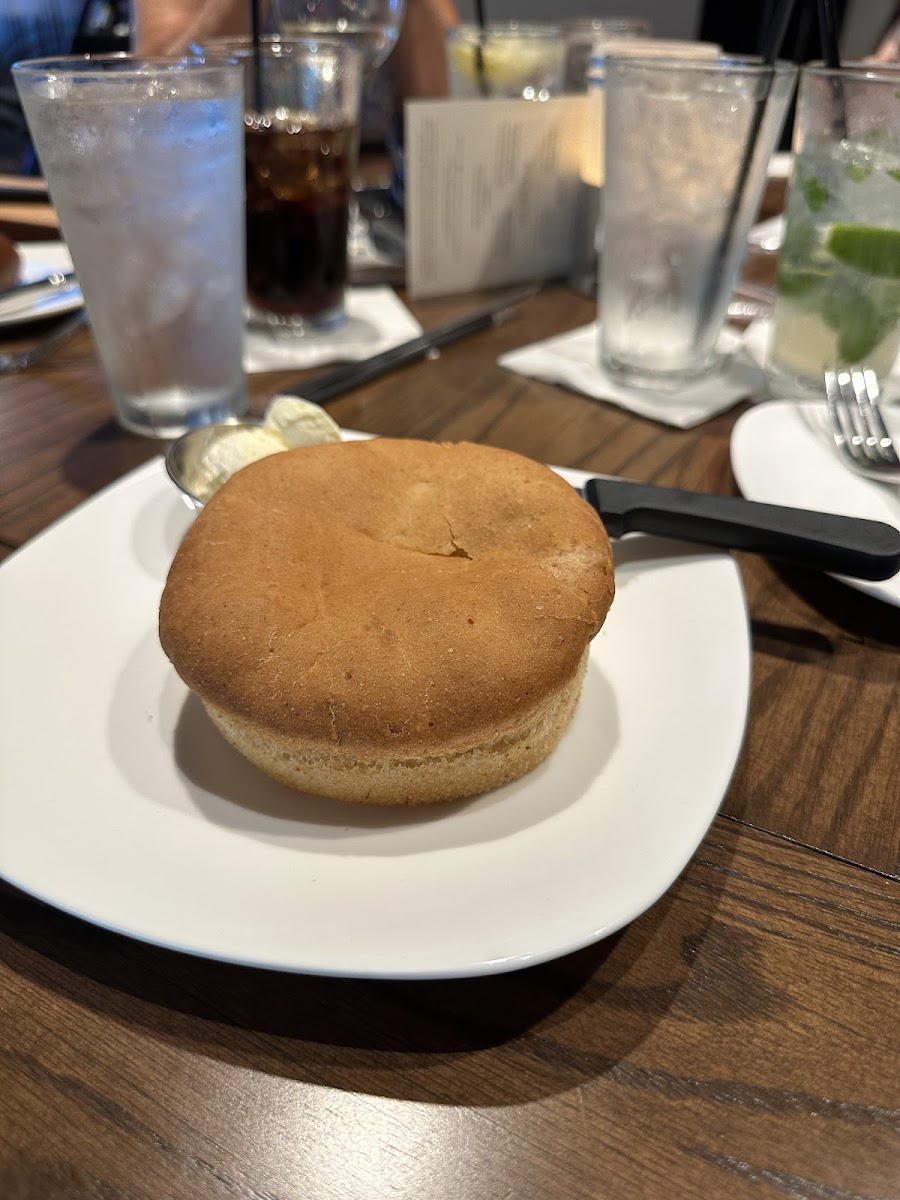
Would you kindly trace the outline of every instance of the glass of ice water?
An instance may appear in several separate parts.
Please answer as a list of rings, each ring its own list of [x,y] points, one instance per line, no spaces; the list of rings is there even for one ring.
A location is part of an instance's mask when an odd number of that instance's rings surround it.
[[[785,236],[780,255],[770,368],[775,386],[821,397],[824,370],[866,363],[883,381],[900,353],[900,67],[858,62],[837,70],[813,65],[802,69],[794,138],[795,155],[787,205]]]
[[[625,386],[671,391],[717,368],[716,345],[766,181],[766,167],[779,136],[796,78],[796,67],[785,63],[769,67],[753,61],[722,57],[712,60],[618,56],[612,50],[606,62],[604,227],[600,280],[600,356],[605,372]]]
[[[146,60],[116,55],[22,61],[14,66],[13,74],[39,158],[80,283],[117,419],[128,430],[153,437],[174,438],[189,428],[243,414],[247,401],[242,362],[244,282],[243,72],[236,62],[195,59]]]

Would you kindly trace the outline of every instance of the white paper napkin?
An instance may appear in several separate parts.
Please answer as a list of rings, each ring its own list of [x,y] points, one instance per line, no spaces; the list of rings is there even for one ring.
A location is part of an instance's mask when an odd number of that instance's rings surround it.
[[[385,287],[349,288],[346,296],[347,322],[343,327],[332,332],[299,337],[273,334],[266,331],[247,329],[243,354],[245,370],[250,373],[296,368],[300,369],[331,363],[361,360],[403,343],[421,334],[422,328],[391,288]]]
[[[764,388],[764,373],[741,351],[741,338],[729,329],[724,330],[719,341],[719,350],[727,356],[721,370],[677,391],[667,393],[627,389],[606,374],[598,362],[599,324],[592,324],[505,354],[498,360],[500,365],[518,373],[553,383],[559,383],[599,400],[606,400],[641,416],[680,428],[690,428],[725,410],[743,399],[754,397]]]
[[[769,361],[770,347],[773,330],[773,323],[770,317],[759,317],[750,323],[741,336],[741,340],[744,354],[761,368]],[[887,378],[880,381],[884,400],[891,401],[900,399],[900,356],[898,356]],[[810,399],[809,391],[802,390],[792,391],[787,381],[780,380],[769,380],[768,396],[786,399]]]
[[[18,243],[17,248],[20,259],[20,283],[26,283],[44,278],[53,271],[72,272],[73,265],[67,246],[60,240],[41,241]]]

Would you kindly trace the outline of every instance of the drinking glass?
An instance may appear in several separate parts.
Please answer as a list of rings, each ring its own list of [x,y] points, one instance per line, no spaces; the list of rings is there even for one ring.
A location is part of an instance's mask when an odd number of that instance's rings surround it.
[[[348,213],[359,138],[358,119],[363,51],[352,40],[302,39],[292,40],[265,40],[256,51],[248,43],[235,49],[245,68],[247,296],[252,323],[298,335],[336,328],[346,320],[344,303],[348,258]]]
[[[117,419],[129,431],[164,438],[176,437],[189,428],[243,414],[247,401],[242,363],[244,274],[242,78],[236,62],[189,59],[148,60],[117,55],[31,60],[14,64],[13,76],[83,294]]]
[[[779,136],[796,77],[796,67],[782,62],[773,67],[728,57],[714,61],[610,56],[606,62],[604,227],[600,285],[602,363],[608,374],[626,386],[673,389],[711,370],[717,363],[716,344],[766,180],[766,167]]]
[[[450,95],[460,98],[486,97],[542,100],[561,93],[566,46],[559,26],[544,24],[527,24],[513,21],[506,23],[489,23],[483,29],[476,25],[461,24],[448,31],[446,42]]]
[[[361,50],[364,61],[363,71],[366,77],[371,77],[388,56],[396,43],[402,22],[406,0],[271,0],[271,19],[280,37],[290,40],[319,36],[349,40]]]
[[[620,40],[632,40],[651,39],[653,26],[649,20],[638,17],[621,17],[610,16],[567,18],[560,23],[566,47],[563,86],[565,92],[580,94],[586,90],[591,60],[598,50]]]
[[[884,380],[900,350],[900,67],[861,63],[834,70],[817,65],[802,68],[794,136],[794,161],[786,209],[786,229],[779,262],[770,367],[774,385],[821,396],[824,370],[865,364]]]
[[[596,29],[610,22],[611,27],[604,38],[594,41],[584,79],[567,81],[566,91],[586,91],[587,99],[581,174],[581,201],[576,229],[576,261],[568,283],[584,294],[597,297],[599,254],[602,248],[603,224],[605,67],[607,55],[645,57],[716,59],[722,51],[718,45],[702,42],[651,38],[648,23],[641,20],[598,18],[585,23]],[[638,38],[626,32],[628,26],[644,27]]]

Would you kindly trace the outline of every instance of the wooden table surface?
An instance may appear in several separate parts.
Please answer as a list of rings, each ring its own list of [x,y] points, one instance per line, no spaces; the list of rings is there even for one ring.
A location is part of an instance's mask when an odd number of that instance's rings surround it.
[[[567,958],[506,976],[452,982],[380,983],[283,975],[198,960],[108,934],[0,884],[0,1199],[5,1200],[381,1200],[497,1200],[780,1197],[835,1200],[900,1198],[900,687],[900,622],[897,611],[825,577],[740,557],[753,634],[753,688],[745,747],[720,811],[688,868],[658,903],[619,934]],[[536,296],[509,323],[327,405],[341,425],[374,433],[483,441],[551,462],[668,484],[733,494],[727,444],[740,408],[683,433],[498,368],[497,353],[589,321],[591,304],[557,288]],[[80,334],[44,366],[0,381],[0,557],[161,448],[117,430],[88,334]],[[473,306],[474,297],[410,305],[426,327]],[[296,373],[252,377],[255,408]]]

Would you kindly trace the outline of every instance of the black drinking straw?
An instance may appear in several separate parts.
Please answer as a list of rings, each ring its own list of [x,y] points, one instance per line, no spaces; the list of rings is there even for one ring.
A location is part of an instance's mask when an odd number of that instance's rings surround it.
[[[253,89],[254,109],[257,115],[263,112],[263,95],[261,71],[260,22],[259,0],[250,0],[251,35],[253,60]]]
[[[481,95],[485,97],[489,95],[488,83],[485,75],[484,52],[483,48],[486,24],[484,0],[475,0],[475,7],[476,21],[478,29],[474,61],[477,85]]]
[[[700,328],[705,325],[714,303],[720,278],[725,266],[754,158],[775,74],[775,64],[796,5],[796,0],[782,0],[775,12],[766,35],[762,64],[769,69],[762,80],[762,94],[757,98],[723,231],[718,243],[715,256],[700,303]]]
[[[772,67],[781,51],[788,28],[796,7],[796,0],[790,0],[781,4],[774,14],[765,38],[763,53],[763,62]]]
[[[817,0],[820,36],[824,61],[830,69],[840,69],[841,65],[839,55],[834,10],[831,0]]]
[[[818,19],[821,45],[824,62],[831,70],[839,70],[841,66],[839,52],[835,18],[832,0],[817,0]],[[833,135],[841,140],[847,136],[847,119],[843,89],[840,79],[831,79],[831,86],[835,109],[833,125]]]

